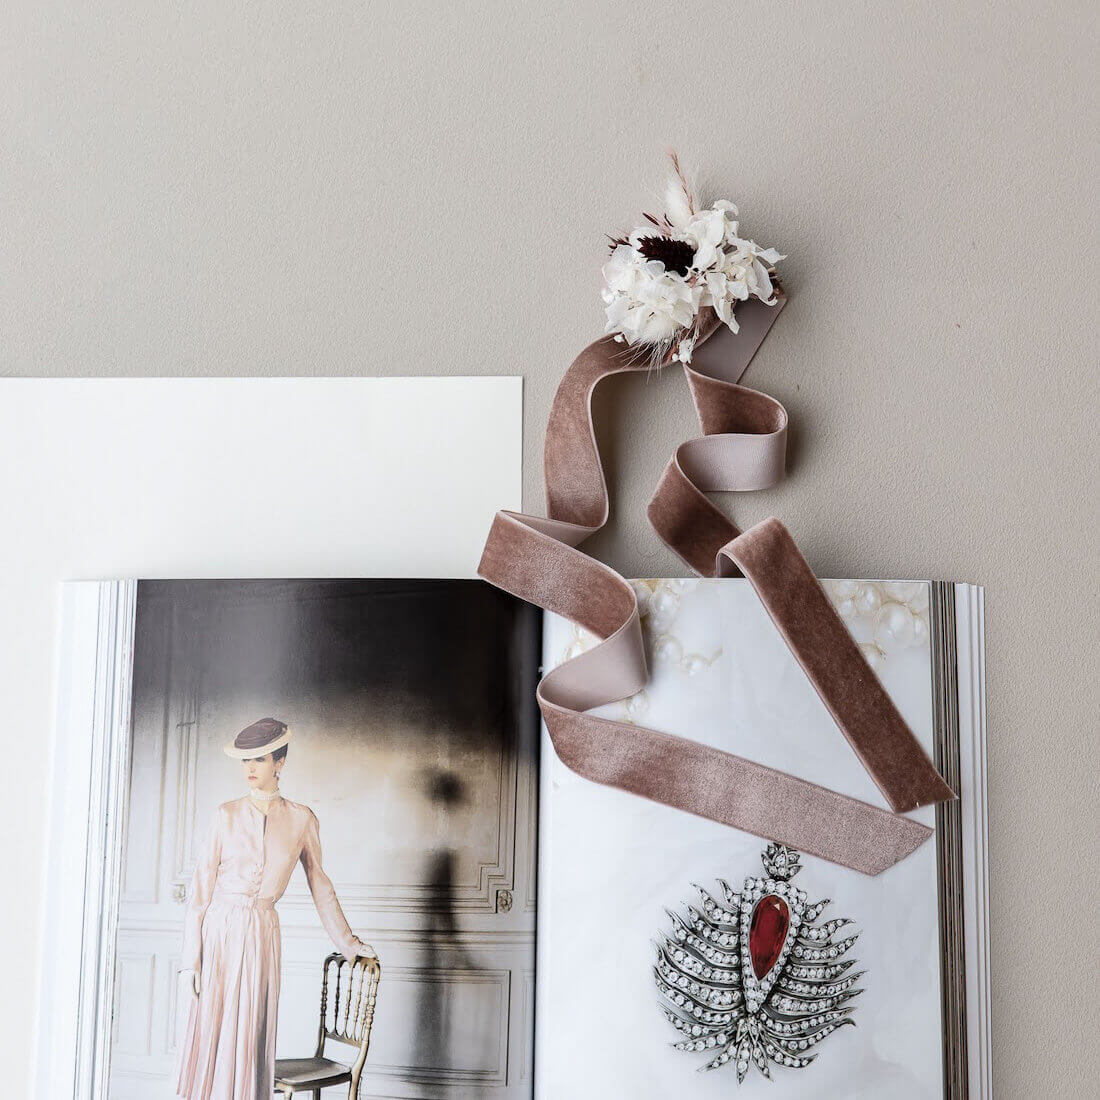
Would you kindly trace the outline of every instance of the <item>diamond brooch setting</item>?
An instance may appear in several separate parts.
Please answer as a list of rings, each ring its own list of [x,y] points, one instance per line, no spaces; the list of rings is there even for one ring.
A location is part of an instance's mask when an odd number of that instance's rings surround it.
[[[765,876],[746,878],[739,893],[719,879],[720,897],[696,885],[702,904],[688,905],[683,912],[668,912],[673,928],[660,936],[654,973],[663,1013],[683,1038],[673,1043],[676,1050],[707,1053],[710,1059],[700,1068],[715,1069],[733,1062],[740,1084],[753,1064],[769,1080],[772,1065],[803,1069],[816,1058],[815,1046],[842,1026],[853,1023],[851,999],[863,991],[855,985],[864,972],[849,972],[856,960],[845,958],[859,934],[841,931],[853,922],[845,918],[819,921],[830,900],[811,902],[791,881],[801,868],[799,853],[782,845],[770,844],[761,856]]]

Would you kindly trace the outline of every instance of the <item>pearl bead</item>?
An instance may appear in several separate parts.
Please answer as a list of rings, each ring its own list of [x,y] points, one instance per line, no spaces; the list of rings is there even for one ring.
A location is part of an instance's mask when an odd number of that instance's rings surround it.
[[[644,582],[632,582],[632,587],[635,593],[639,607],[639,613],[643,616],[649,612],[653,592]]]
[[[859,646],[860,651],[872,669],[878,669],[882,664],[884,657],[883,653],[876,645],[869,643],[861,643]]]
[[[864,614],[870,614],[878,610],[882,603],[882,595],[878,587],[872,584],[864,584],[855,600],[858,611]]]
[[[686,656],[683,661],[683,668],[687,675],[692,676],[708,667],[709,663],[702,655],[693,653]]]
[[[921,592],[926,590],[926,584],[922,582],[893,582],[885,586],[886,592],[890,598],[897,602],[905,604],[912,604],[919,596]]]
[[[930,595],[930,585],[924,582],[920,582],[917,591],[911,598],[906,601],[911,610],[915,612],[926,611],[929,605]]]
[[[915,631],[914,618],[908,608],[901,604],[891,602],[882,605],[875,620],[874,640],[880,649],[887,653],[896,652],[913,644]]]
[[[677,596],[665,589],[655,594],[650,603],[650,611],[655,629],[661,629],[670,624],[678,609],[679,601]]]

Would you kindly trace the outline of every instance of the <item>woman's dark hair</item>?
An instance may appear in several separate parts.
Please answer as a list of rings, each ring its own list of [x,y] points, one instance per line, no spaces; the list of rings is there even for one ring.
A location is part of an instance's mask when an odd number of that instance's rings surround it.
[[[288,746],[284,745],[273,752],[273,762],[277,762],[286,758],[288,750]]]

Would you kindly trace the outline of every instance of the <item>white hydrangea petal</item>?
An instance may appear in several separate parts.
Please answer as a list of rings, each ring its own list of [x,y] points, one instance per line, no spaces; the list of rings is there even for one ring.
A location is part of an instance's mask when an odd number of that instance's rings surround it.
[[[766,268],[757,259],[753,263],[753,270],[756,280],[756,293],[763,301],[768,302],[772,297],[773,293],[773,289],[770,277]]]
[[[695,237],[701,245],[718,246],[725,238],[727,224],[725,215],[722,211],[711,210],[702,212],[694,217],[689,226],[689,230]]]
[[[705,242],[694,252],[692,266],[701,271],[717,266],[720,261],[721,253],[715,246]]]
[[[680,327],[686,327],[690,325],[694,319],[695,311],[690,302],[678,302],[670,314]]]
[[[606,312],[609,323],[621,324],[626,321],[630,310],[630,301],[624,296],[616,296],[609,301]]]

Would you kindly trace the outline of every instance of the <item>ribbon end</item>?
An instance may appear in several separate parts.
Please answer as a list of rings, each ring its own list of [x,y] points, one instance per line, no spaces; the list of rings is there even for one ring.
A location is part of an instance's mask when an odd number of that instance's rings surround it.
[[[898,818],[899,828],[892,831],[892,835],[882,837],[882,842],[875,852],[867,873],[873,877],[884,872],[910,855],[930,838],[934,831],[932,828],[907,818]]]

